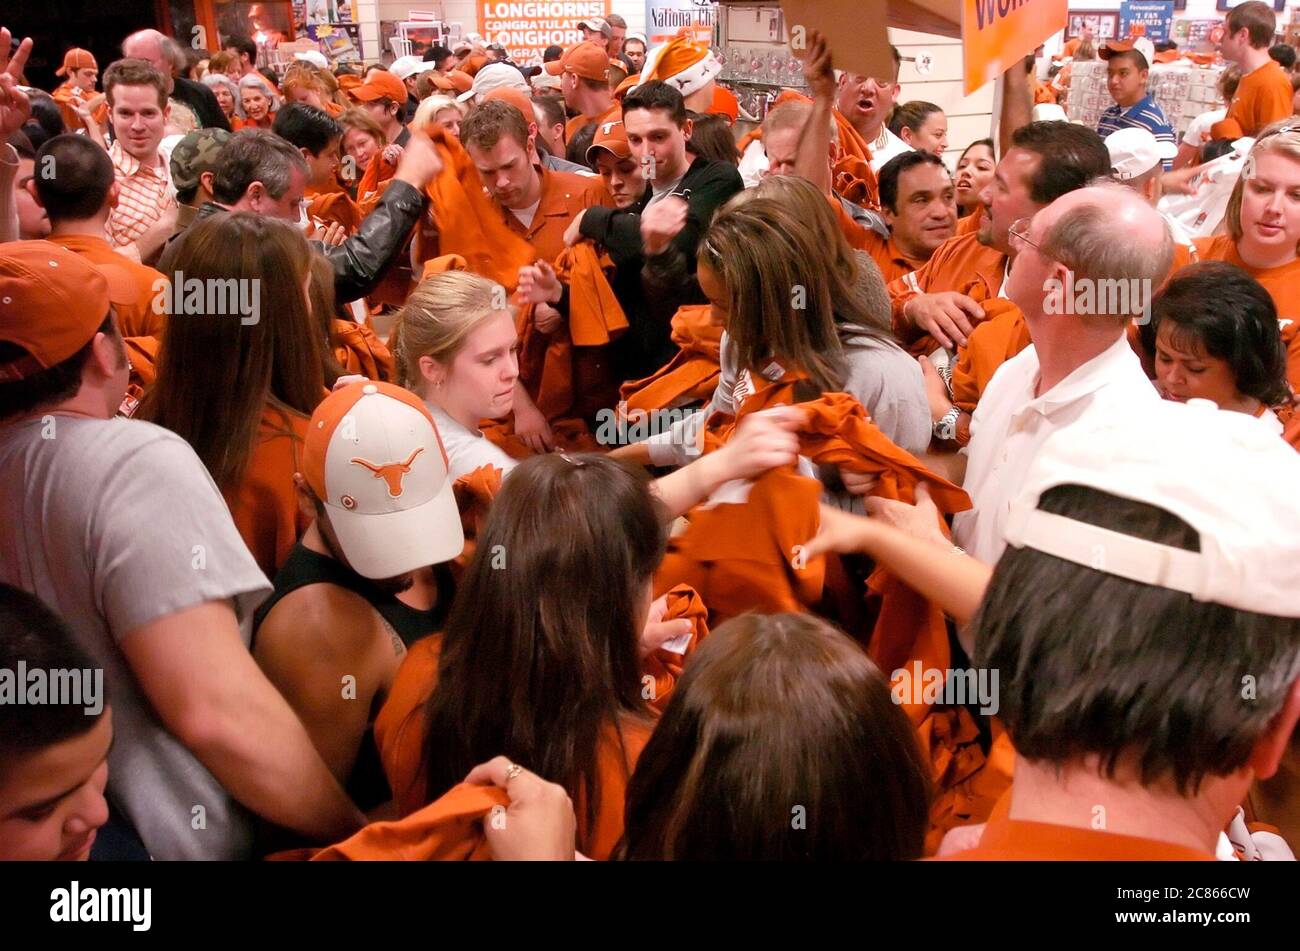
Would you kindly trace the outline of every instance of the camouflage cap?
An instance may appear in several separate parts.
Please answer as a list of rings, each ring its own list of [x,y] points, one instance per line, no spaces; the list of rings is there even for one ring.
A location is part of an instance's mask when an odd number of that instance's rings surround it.
[[[186,134],[175,146],[170,157],[170,170],[174,186],[178,192],[185,192],[200,185],[200,172],[214,171],[221,150],[231,137],[231,133],[217,128],[201,128]]]

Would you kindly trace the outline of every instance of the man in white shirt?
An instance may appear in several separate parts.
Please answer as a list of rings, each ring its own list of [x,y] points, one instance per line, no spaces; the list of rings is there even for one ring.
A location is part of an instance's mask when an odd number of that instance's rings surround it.
[[[1049,435],[1080,420],[1131,411],[1134,406],[1159,398],[1126,340],[1127,321],[1141,314],[1170,269],[1174,247],[1165,219],[1133,190],[1116,185],[1100,185],[1069,192],[1032,217],[1015,223],[1009,232],[1018,252],[1007,282],[1008,295],[1024,313],[1033,344],[1001,367],[990,382],[973,416],[964,487],[972,498],[973,508],[954,517],[954,538],[972,557],[993,565],[1003,552],[1005,520],[1030,464]]]
[[[837,108],[847,121],[858,131],[871,150],[870,164],[874,172],[878,172],[891,158],[913,149],[888,129],[886,123],[900,89],[898,78],[901,58],[896,48],[891,47],[892,57],[892,75],[885,77],[866,77],[846,72],[840,75]]]

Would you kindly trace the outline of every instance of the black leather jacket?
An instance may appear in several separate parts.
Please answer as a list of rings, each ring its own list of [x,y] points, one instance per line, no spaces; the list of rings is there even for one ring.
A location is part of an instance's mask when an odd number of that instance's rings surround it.
[[[366,296],[375,288],[389,265],[401,251],[423,211],[427,197],[408,183],[394,180],[389,182],[377,206],[366,216],[355,234],[336,247],[325,249],[324,253],[334,269],[336,301],[346,302]]]
[[[389,183],[375,208],[366,216],[355,234],[336,247],[327,248],[315,241],[310,243],[329,260],[334,270],[336,301],[349,302],[368,295],[379,282],[387,268],[400,252],[423,211],[426,200],[426,195],[408,183],[395,180]],[[196,218],[201,219],[227,209],[213,201],[199,208]]]

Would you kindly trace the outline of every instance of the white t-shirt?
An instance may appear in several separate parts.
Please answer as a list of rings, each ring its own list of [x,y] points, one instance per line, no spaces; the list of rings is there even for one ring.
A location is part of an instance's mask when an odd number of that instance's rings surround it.
[[[872,170],[878,173],[888,161],[897,156],[915,150],[883,125],[881,132],[873,142],[869,143],[872,153],[870,164]]]
[[[1109,348],[1075,370],[1040,397],[1034,395],[1041,371],[1036,349],[1032,344],[997,370],[976,407],[970,426],[971,440],[965,451],[969,458],[964,484],[974,507],[953,517],[954,541],[978,560],[993,566],[1005,549],[1004,528],[1009,509],[1019,494],[1030,465],[1047,439],[1062,428],[1081,420],[1131,413],[1145,401],[1160,399],[1123,334]]]
[[[453,481],[462,477],[485,465],[492,465],[502,469],[503,477],[518,463],[484,436],[481,431],[469,429],[432,403],[426,401],[426,405],[434,419],[449,461],[449,474]]]
[[[1226,118],[1227,110],[1226,106],[1222,108],[1202,113],[1193,119],[1183,137],[1182,142],[1199,150],[1206,142],[1210,141],[1210,131],[1212,126]]]
[[[527,207],[520,209],[510,209],[511,213],[516,217],[525,228],[530,228],[540,205],[540,196],[538,201]]]

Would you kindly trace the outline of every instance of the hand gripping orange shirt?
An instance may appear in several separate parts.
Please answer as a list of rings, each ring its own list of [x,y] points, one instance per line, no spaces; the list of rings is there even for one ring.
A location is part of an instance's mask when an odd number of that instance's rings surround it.
[[[939,344],[928,334],[922,333],[902,316],[904,304],[918,295],[952,291],[967,295],[978,303],[996,299],[1005,277],[1007,256],[993,248],[981,245],[975,233],[957,235],[944,242],[925,265],[913,272],[889,283],[888,288],[891,300],[891,314],[894,331],[901,343],[915,356],[928,354],[939,348]]]

